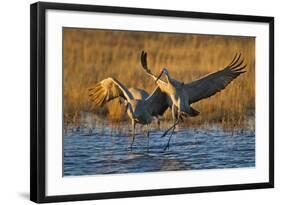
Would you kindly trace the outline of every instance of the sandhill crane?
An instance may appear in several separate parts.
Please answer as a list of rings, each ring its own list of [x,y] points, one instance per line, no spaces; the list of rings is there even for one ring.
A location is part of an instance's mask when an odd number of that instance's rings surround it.
[[[143,100],[147,98],[149,96],[148,92],[145,91],[145,90],[138,88],[131,87],[130,89],[129,87],[129,90],[133,96],[135,100],[136,99],[143,99]]]
[[[137,100],[145,100],[149,95],[145,90],[138,88],[131,87],[130,89],[129,87],[129,92],[131,93],[133,98]],[[121,104],[122,102],[125,106],[125,113],[127,113],[128,105],[128,101],[126,99],[122,98],[120,98]]]
[[[135,129],[136,123],[147,125],[150,124],[155,117],[164,113],[169,106],[169,101],[167,95],[161,91],[159,87],[157,86],[152,93],[145,99],[136,99],[128,89],[121,83],[117,80],[113,78],[109,77],[96,84],[94,87],[89,89],[89,96],[94,103],[94,104],[98,106],[102,106],[106,103],[118,97],[121,97],[126,100],[128,104],[127,113],[130,119],[132,124],[132,136],[133,138],[131,144],[131,150],[133,145],[135,137]],[[148,135],[149,138],[149,132]]]
[[[141,57],[141,63],[143,68],[150,77],[152,77],[162,91],[168,95],[172,101],[172,106],[173,126],[168,129],[162,136],[162,137],[166,135],[168,131],[172,129],[172,131],[165,149],[169,148],[169,144],[172,134],[182,115],[188,114],[191,116],[195,116],[199,114],[199,112],[190,106],[192,104],[201,100],[209,97],[224,89],[230,82],[246,71],[242,70],[247,66],[243,65],[244,59],[240,60],[241,54],[235,56],[229,65],[218,71],[205,76],[197,80],[193,81],[189,83],[184,83],[176,80],[171,77],[167,69],[168,68],[163,68],[161,72],[158,77],[153,74],[147,65],[147,53],[142,50]],[[167,83],[160,79],[163,73],[165,74]]]
[[[145,90],[138,88],[131,87],[130,89],[129,87],[129,90],[131,93],[134,99],[140,100],[144,100],[148,97],[149,97],[148,91],[147,93]],[[120,99],[123,99],[123,102],[125,106],[125,111],[127,114],[128,102],[122,98]],[[158,129],[160,129],[160,121],[159,116],[155,116],[156,118]],[[148,132],[147,135],[149,134]]]

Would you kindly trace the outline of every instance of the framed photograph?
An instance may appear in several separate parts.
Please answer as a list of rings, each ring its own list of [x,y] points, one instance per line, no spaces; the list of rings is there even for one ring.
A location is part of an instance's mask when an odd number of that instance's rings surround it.
[[[274,188],[274,18],[271,17],[134,8],[40,2],[31,5],[31,69],[30,182],[30,199],[35,203],[116,198],[251,189]]]

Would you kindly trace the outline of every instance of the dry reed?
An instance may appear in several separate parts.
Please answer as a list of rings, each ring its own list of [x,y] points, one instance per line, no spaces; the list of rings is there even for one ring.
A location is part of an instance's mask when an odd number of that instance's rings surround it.
[[[228,36],[208,35],[182,34],[176,34],[149,32],[134,32],[86,29],[64,28],[63,35],[63,39],[64,101],[64,119],[66,123],[70,122],[75,123],[79,121],[81,112],[92,112],[100,116],[106,116],[112,120],[127,119],[124,116],[124,110],[118,100],[111,102],[104,108],[97,108],[89,101],[87,89],[103,79],[110,76],[114,77],[128,87],[135,87],[142,88],[150,92],[154,89],[155,85],[153,81],[141,70],[140,59],[140,54],[143,49],[148,52],[148,63],[154,73],[158,74],[163,67],[167,67],[174,78],[184,82],[188,82],[196,79],[201,76],[221,69],[229,63],[237,52],[241,52],[247,65],[246,72],[233,82],[224,90],[214,96],[193,105],[193,107],[201,112],[198,117],[187,119],[188,124],[197,124],[220,123],[224,125],[238,126],[243,124],[250,117],[255,116],[255,37],[249,37]],[[170,120],[170,111],[167,111],[164,116],[165,120]]]

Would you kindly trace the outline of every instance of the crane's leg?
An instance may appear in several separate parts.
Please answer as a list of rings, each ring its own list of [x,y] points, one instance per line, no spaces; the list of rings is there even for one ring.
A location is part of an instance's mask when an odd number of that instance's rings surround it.
[[[172,136],[174,132],[175,128],[177,124],[174,124],[173,128],[172,129],[171,133],[169,137],[169,139],[164,149],[165,152],[167,148],[168,150],[169,148],[169,144]],[[179,121],[178,119],[177,122]]]
[[[167,130],[165,132],[161,137],[163,137],[171,130],[172,130],[171,134],[170,134],[168,142],[165,147],[164,150],[164,151],[169,148],[170,141],[173,134],[176,126],[179,122],[180,118],[179,116],[180,116],[179,111],[178,111],[176,116],[176,108],[173,104],[172,110],[173,122],[174,122],[172,126]]]
[[[132,151],[132,147],[135,139],[135,128],[136,124],[134,120],[132,120],[132,141],[130,147],[130,148]]]
[[[182,122],[183,120],[180,110],[180,101],[179,101],[177,106],[179,107],[177,108],[173,105],[172,109],[172,113],[174,122],[174,125],[170,128],[168,129],[172,129],[172,131],[169,138],[168,142],[164,149],[165,150],[169,148],[169,144],[172,136],[174,132],[176,125],[179,124],[180,119]],[[198,115],[199,111],[198,113],[194,114],[194,116]],[[191,110],[194,111],[194,109]],[[165,135],[167,134],[166,132]]]
[[[160,130],[160,119],[158,118],[156,118],[157,122],[157,129]]]
[[[149,124],[146,124],[146,128],[147,128],[146,132],[147,140],[147,152],[149,149],[149,138],[150,130],[149,132],[150,128]]]
[[[173,104],[172,109],[172,113],[173,121],[173,125],[165,131],[161,137],[165,137],[171,129],[172,129],[179,123],[176,116],[175,111],[176,108]]]
[[[170,130],[174,129],[176,126],[177,125],[179,124],[179,120],[176,120],[176,122],[162,134],[161,138],[166,136]]]
[[[170,133],[169,139],[164,149],[165,152],[168,148],[169,149],[170,142],[171,138],[174,133],[174,131],[176,127],[176,126],[179,122],[180,118],[179,109],[176,116],[175,109],[174,107],[173,115],[174,125],[173,123],[171,134]]]
[[[153,118],[154,122],[155,120],[157,124],[157,130],[160,130],[160,118],[158,116],[154,116]]]
[[[175,113],[175,109],[173,113],[174,120],[176,117],[176,121],[173,126],[172,131],[169,138],[168,142],[164,149],[165,150],[169,148],[169,146],[170,140],[174,132],[176,125],[180,122],[178,121],[182,121],[183,123],[183,119],[180,111],[178,108],[177,112],[177,116]],[[177,106],[180,107],[180,104]]]

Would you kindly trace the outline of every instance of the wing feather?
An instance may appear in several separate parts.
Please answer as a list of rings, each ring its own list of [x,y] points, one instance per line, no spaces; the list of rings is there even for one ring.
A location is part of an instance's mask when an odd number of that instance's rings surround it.
[[[243,65],[245,60],[241,59],[241,54],[237,55],[237,53],[230,64],[223,69],[219,71],[210,74],[192,82],[187,84],[184,84],[184,90],[186,94],[189,98],[189,103],[191,104],[201,100],[209,97],[224,89],[227,85],[241,74],[247,71],[243,70],[246,66],[247,65]]]
[[[90,99],[94,102],[94,104],[98,106],[102,106],[106,103],[118,97],[121,97],[128,101],[129,101],[134,98],[133,97],[129,90],[121,83],[117,80],[113,78],[107,78],[98,83],[93,87],[89,89],[89,95]]]
[[[165,93],[161,91],[159,87],[157,86],[152,93],[152,94],[145,99],[145,103],[147,104],[148,108],[148,109],[153,116],[163,115],[166,110],[171,106],[171,101],[169,97]]]

